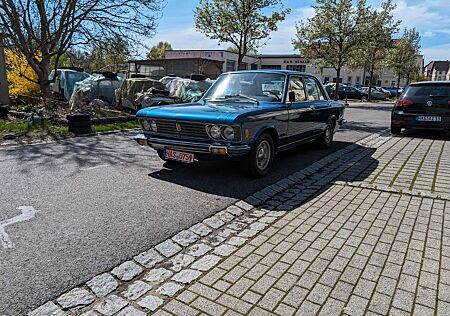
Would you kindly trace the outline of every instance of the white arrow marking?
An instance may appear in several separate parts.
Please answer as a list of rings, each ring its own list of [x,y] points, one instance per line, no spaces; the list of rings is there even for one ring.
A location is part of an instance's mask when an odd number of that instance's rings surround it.
[[[21,206],[16,209],[21,210],[21,214],[14,217],[13,218],[0,221],[0,241],[3,247],[8,249],[13,248],[13,244],[8,234],[6,233],[5,228],[6,227],[13,224],[29,220],[33,218],[38,211],[39,210],[35,210],[32,206]]]

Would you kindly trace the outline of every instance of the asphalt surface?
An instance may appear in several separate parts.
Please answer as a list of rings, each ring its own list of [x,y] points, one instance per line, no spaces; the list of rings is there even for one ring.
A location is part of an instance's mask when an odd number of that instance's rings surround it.
[[[6,249],[0,245],[0,315],[22,315],[98,274],[108,270],[169,237],[262,188],[269,185],[325,156],[375,132],[389,127],[390,106],[355,103],[346,110],[347,125],[335,135],[335,142],[331,150],[319,150],[309,144],[276,156],[272,174],[262,179],[255,180],[244,176],[233,162],[205,162],[192,166],[179,166],[162,162],[152,149],[138,146],[131,140],[133,133],[74,139],[47,144],[0,148],[0,222],[18,215],[20,206],[30,206],[39,211],[34,218],[5,227],[13,245],[12,249]]]

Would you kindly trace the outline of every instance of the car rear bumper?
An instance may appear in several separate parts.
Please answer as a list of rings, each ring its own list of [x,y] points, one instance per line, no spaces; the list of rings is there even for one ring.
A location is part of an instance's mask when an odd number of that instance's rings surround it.
[[[433,129],[446,130],[450,130],[450,116],[444,115],[412,114],[401,112],[393,111],[391,118],[391,122],[392,126],[397,126],[401,128],[422,129]],[[417,118],[419,116],[441,116],[441,121],[418,121]]]
[[[240,157],[247,155],[252,148],[248,145],[232,145],[212,144],[197,142],[177,140],[158,138],[148,136],[144,134],[137,134],[134,138],[140,145],[144,145],[145,143],[156,150],[161,150],[165,148],[180,151],[205,155],[217,156]]]

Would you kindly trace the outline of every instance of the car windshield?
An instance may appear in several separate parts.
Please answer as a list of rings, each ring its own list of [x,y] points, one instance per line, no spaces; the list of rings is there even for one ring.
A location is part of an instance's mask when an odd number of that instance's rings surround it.
[[[215,83],[205,96],[205,100],[210,101],[215,101],[232,100],[238,102],[253,102],[257,103],[262,102],[281,102],[283,98],[286,76],[281,74],[258,72],[244,72],[240,73],[233,73],[222,75]]]

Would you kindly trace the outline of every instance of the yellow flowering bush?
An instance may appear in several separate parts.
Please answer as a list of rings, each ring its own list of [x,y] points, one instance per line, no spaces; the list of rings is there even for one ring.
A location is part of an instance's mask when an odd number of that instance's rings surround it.
[[[7,69],[7,78],[9,85],[9,95],[33,95],[38,94],[40,90],[39,85],[25,78],[26,77],[37,81],[37,76],[33,69],[29,66],[25,57],[25,56],[10,49],[6,49],[5,54]]]

